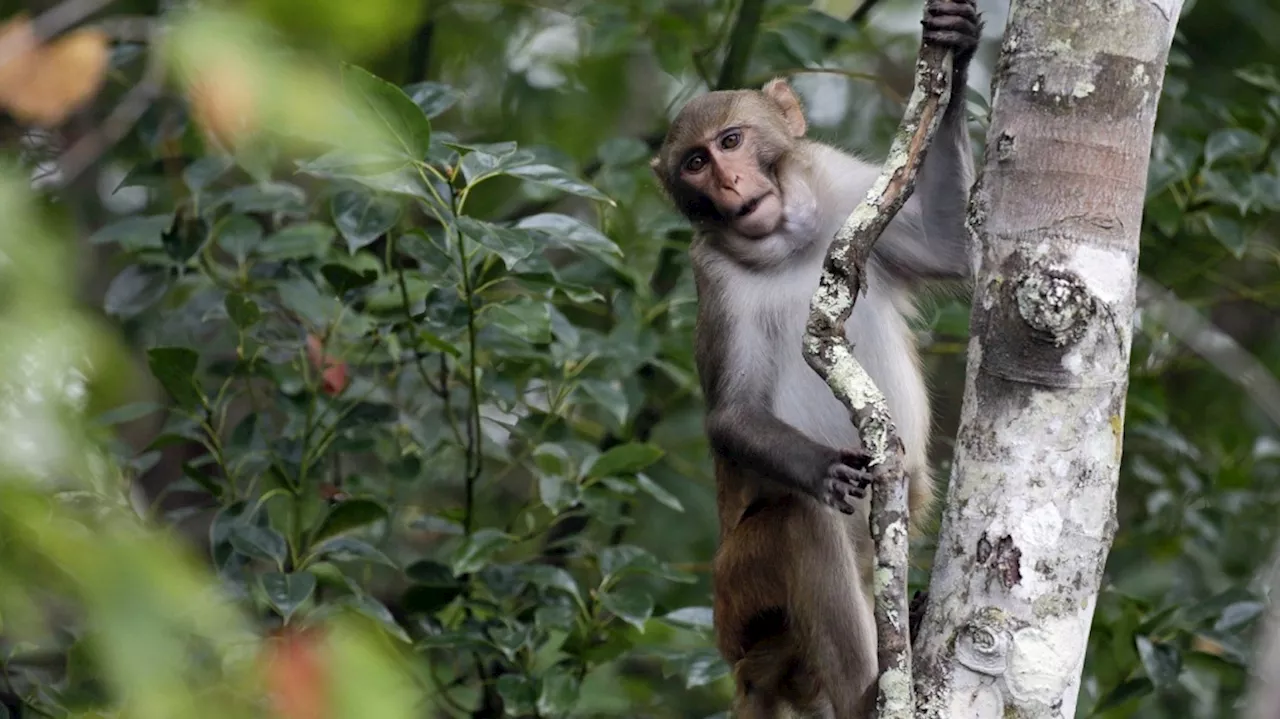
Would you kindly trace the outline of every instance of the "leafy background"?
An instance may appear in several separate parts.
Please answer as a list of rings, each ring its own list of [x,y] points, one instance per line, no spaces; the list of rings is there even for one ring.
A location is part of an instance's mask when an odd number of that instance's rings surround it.
[[[819,137],[876,158],[900,116],[918,40],[919,3],[680,0],[607,2],[247,0],[207,6],[118,0],[73,23],[103,30],[105,76],[90,100],[52,122],[32,110],[74,82],[79,54],[48,59],[44,97],[0,71],[4,162],[0,191],[0,716],[722,717],[732,689],[710,639],[708,563],[715,546],[714,498],[691,352],[694,294],[685,253],[690,228],[661,198],[646,163],[675,108],[707,87],[757,86],[775,75],[792,75]],[[1265,589],[1255,578],[1275,547],[1280,486],[1277,211],[1280,207],[1280,70],[1268,62],[1280,12],[1257,0],[1188,1],[1171,57],[1152,156],[1116,540],[1089,643],[1079,717],[1230,716],[1243,691]],[[945,476],[960,402],[968,321],[964,300],[931,297],[918,330],[932,382],[938,431],[933,453]],[[975,152],[982,153],[990,75],[1007,7],[981,0],[987,22],[968,97]],[[925,585],[932,545],[916,548],[913,584]],[[35,2],[24,9],[46,31],[50,9],[85,6]],[[6,4],[7,29],[25,20]]]

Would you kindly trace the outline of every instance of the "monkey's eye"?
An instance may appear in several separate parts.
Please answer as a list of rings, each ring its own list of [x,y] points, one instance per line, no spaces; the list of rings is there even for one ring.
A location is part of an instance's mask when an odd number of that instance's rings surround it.
[[[706,164],[706,159],[704,155],[698,154],[689,158],[686,162],[684,168],[686,172],[695,173],[701,171]]]
[[[741,144],[742,138],[742,133],[739,131],[734,131],[724,136],[721,140],[721,147],[726,150],[732,150]]]

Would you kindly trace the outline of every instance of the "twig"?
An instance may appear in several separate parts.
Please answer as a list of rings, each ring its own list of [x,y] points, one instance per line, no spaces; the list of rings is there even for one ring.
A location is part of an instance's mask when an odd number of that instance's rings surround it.
[[[924,44],[919,52],[912,94],[880,175],[837,233],[827,253],[820,284],[813,297],[803,345],[805,359],[849,409],[877,476],[872,488],[871,532],[876,545],[875,607],[880,673],[878,684],[878,717],[909,719],[915,711],[907,591],[908,533],[908,497],[902,459],[904,449],[882,393],[853,356],[843,331],[859,293],[865,291],[865,266],[876,240],[914,190],[915,177],[951,97],[952,51]]]
[[[152,48],[142,77],[136,85],[130,89],[96,130],[82,137],[60,156],[58,163],[60,174],[58,184],[63,187],[67,186],[105,152],[117,143],[130,131],[163,90],[164,65],[159,50]]]

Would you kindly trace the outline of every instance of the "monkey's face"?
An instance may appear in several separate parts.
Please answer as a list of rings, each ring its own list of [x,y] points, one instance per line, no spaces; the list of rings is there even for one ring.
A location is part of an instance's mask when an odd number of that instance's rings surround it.
[[[772,176],[771,168],[761,162],[757,129],[748,125],[735,125],[722,129],[707,142],[691,148],[684,157],[679,170],[680,182],[708,200],[724,223],[738,234],[750,238],[764,237],[775,231],[783,220],[783,204],[780,191]]]
[[[661,150],[651,165],[677,206],[692,222],[726,228],[745,238],[758,239],[774,233],[784,221],[786,201],[777,178],[778,163],[794,149],[795,138],[803,135],[806,127],[796,98],[785,83],[779,80],[766,85],[763,91],[713,92],[691,101],[676,117]]]

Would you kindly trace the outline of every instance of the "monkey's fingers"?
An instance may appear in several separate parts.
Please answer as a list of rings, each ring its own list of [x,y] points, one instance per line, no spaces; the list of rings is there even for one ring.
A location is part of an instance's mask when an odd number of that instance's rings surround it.
[[[973,0],[931,0],[927,7],[927,11],[930,16],[929,20],[933,20],[937,16],[953,16],[974,21],[979,17],[979,13]]]

